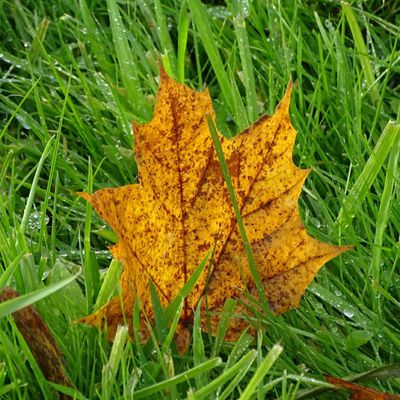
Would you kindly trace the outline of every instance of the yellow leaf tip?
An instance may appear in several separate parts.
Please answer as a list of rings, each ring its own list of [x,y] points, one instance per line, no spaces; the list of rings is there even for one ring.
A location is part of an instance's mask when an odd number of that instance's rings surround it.
[[[93,201],[92,200],[92,195],[86,192],[75,192],[75,196],[76,195],[83,198],[89,202]]]
[[[291,79],[290,79],[287,86],[284,94],[281,100],[277,106],[276,108],[276,112],[280,111],[285,114],[288,114],[289,110],[290,103],[292,90],[293,90],[293,83]]]
[[[172,81],[173,82],[175,83],[176,81],[168,75],[167,71],[166,70],[160,61],[159,65],[160,77],[160,86],[163,84],[167,83]]]
[[[72,323],[75,325],[81,324],[93,326],[100,327],[101,319],[100,319],[96,316],[98,315],[92,314],[91,315],[84,317],[81,318],[73,321]]]
[[[354,249],[355,245],[352,244],[350,245],[339,246],[339,248],[340,254]]]
[[[332,259],[354,248],[354,245],[344,245],[342,246],[332,246],[332,250],[330,259]]]
[[[132,119],[131,124],[132,130],[134,134],[139,130],[142,125],[142,124],[139,123],[133,120]]]
[[[293,82],[291,78],[290,78],[286,88],[284,97],[286,97],[288,94],[289,98],[293,89]]]

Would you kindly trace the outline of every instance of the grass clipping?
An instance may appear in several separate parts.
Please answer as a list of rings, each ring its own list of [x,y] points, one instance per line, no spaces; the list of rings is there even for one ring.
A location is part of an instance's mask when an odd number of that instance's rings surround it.
[[[154,116],[150,123],[143,125],[133,124],[135,139],[135,154],[139,169],[139,183],[116,188],[107,188],[92,194],[81,194],[111,226],[119,237],[119,243],[111,248],[112,254],[124,264],[124,270],[121,278],[122,298],[112,300],[95,313],[80,321],[100,327],[107,321],[108,334],[112,339],[118,325],[131,320],[136,297],[140,301],[141,311],[151,323],[154,317],[149,280],[155,284],[162,307],[168,306],[209,252],[213,250],[212,259],[185,300],[176,339],[179,347],[184,350],[187,344],[187,327],[192,322],[193,312],[202,296],[207,295],[207,302],[202,302],[202,326],[214,334],[219,320],[219,312],[228,298],[239,298],[246,302],[249,293],[256,298],[261,293],[256,289],[261,285],[272,310],[278,314],[298,305],[305,290],[323,264],[348,249],[320,242],[308,235],[300,218],[297,205],[302,186],[310,170],[299,169],[292,161],[292,151],[296,133],[290,121],[289,112],[291,89],[290,84],[273,117],[264,116],[244,132],[229,140],[221,136],[220,140],[235,193],[237,202],[257,269],[258,286],[251,271],[228,191],[214,147],[206,116],[215,117],[208,90],[200,93],[174,81],[162,70]],[[247,318],[234,317],[230,322],[225,339],[234,341],[248,324]],[[147,340],[149,333],[143,318],[139,331],[143,341]],[[248,313],[246,306],[238,305],[236,312]],[[206,318],[206,304],[211,316]]]

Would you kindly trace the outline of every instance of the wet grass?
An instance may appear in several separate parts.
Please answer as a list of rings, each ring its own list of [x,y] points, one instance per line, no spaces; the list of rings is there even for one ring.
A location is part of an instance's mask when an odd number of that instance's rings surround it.
[[[35,304],[53,333],[64,356],[76,398],[116,399],[121,398],[244,398],[310,398],[325,385],[323,373],[347,378],[400,360],[400,302],[399,243],[400,221],[399,160],[400,146],[399,87],[400,59],[398,5],[396,1],[344,4],[335,1],[251,2],[226,1],[226,5],[204,5],[198,0],[177,1],[127,2],[86,0],[46,2],[39,0],[24,2],[0,1],[0,222],[1,287],[9,283],[25,296],[25,304],[42,299]],[[300,308],[279,317],[257,316],[267,327],[253,342],[245,333],[235,345],[200,333],[199,316],[195,318],[190,349],[183,357],[176,352],[171,336],[170,323],[160,316],[154,339],[144,346],[129,341],[123,328],[114,344],[109,344],[99,332],[71,322],[109,299],[118,289],[119,265],[111,260],[107,247],[116,237],[74,192],[134,183],[137,175],[130,121],[150,121],[156,95],[159,61],[172,76],[195,89],[209,88],[217,115],[218,129],[227,136],[235,135],[265,113],[272,114],[291,77],[294,83],[290,118],[298,131],[294,157],[297,166],[313,169],[300,200],[301,213],[310,235],[333,244],[354,244],[354,249],[325,265],[307,291]],[[45,380],[9,316],[16,304],[0,305],[0,398],[12,399],[55,398],[53,386]],[[388,370],[369,383],[378,389],[400,393],[398,370]],[[318,393],[317,398],[347,398],[343,393]],[[233,305],[224,307],[228,317]],[[80,276],[64,287],[78,272]]]

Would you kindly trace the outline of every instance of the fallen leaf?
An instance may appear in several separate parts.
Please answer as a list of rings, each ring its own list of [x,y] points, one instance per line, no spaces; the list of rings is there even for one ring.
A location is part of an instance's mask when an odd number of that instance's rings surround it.
[[[330,383],[334,385],[339,388],[346,389],[351,391],[351,400],[400,400],[400,396],[376,391],[375,389],[365,387],[361,385],[357,384],[335,377],[327,375],[325,378]]]
[[[140,183],[101,190],[92,195],[85,193],[81,194],[111,226],[119,237],[119,243],[111,248],[112,254],[125,265],[122,277],[122,300],[114,299],[97,312],[80,321],[100,327],[106,319],[110,339],[114,335],[117,325],[131,319],[135,296],[140,300],[143,311],[151,322],[153,313],[149,287],[150,278],[158,290],[162,305],[167,307],[209,251],[213,249],[213,263],[203,272],[191,293],[186,299],[177,337],[177,343],[188,343],[186,328],[191,322],[194,310],[200,298],[206,294],[209,311],[219,311],[228,297],[240,298],[246,288],[252,295],[257,296],[255,286],[226,186],[213,145],[207,122],[206,115],[215,116],[208,90],[200,93],[174,81],[162,70],[154,116],[150,123],[143,125],[133,124],[135,139],[135,154],[139,169]],[[298,169],[291,159],[296,133],[289,119],[290,94],[292,88],[290,84],[274,115],[263,117],[245,131],[230,140],[220,137],[247,234],[267,298],[273,311],[278,314],[298,305],[304,291],[323,264],[349,248],[333,246],[318,241],[308,235],[300,219],[297,204],[302,185],[311,170]],[[234,340],[248,323],[246,319],[235,318],[231,322],[225,340]],[[212,313],[211,330],[214,334],[218,321],[218,313]],[[141,339],[146,340],[149,335],[144,321],[140,329]],[[207,326],[203,308],[203,329]],[[238,310],[247,312],[243,306]]]
[[[36,310],[31,306],[27,306],[17,311],[12,314],[15,322],[26,343],[29,347],[32,354],[46,379],[52,382],[65,386],[74,387],[65,370],[62,360],[62,355],[56,344],[48,327],[44,322]],[[10,288],[5,288],[0,294],[0,302],[6,301],[19,296],[18,292]],[[71,397],[63,393],[59,393],[59,398],[65,400],[71,399]]]

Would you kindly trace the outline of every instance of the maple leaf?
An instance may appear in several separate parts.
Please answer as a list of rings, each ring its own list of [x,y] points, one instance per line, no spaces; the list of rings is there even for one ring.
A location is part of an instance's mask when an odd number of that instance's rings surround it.
[[[364,386],[335,377],[326,375],[326,380],[330,383],[341,389],[346,389],[351,391],[351,400],[400,400],[400,396],[377,391],[371,388],[365,387]]]
[[[124,270],[121,278],[122,300],[114,299],[97,312],[80,321],[100,327],[107,319],[108,333],[112,337],[118,325],[131,318],[135,298],[139,299],[143,311],[151,322],[153,315],[149,279],[155,283],[163,307],[171,302],[211,249],[213,253],[211,265],[203,272],[186,300],[177,337],[178,347],[185,348],[187,334],[184,327],[190,323],[194,309],[203,295],[207,294],[207,306],[210,311],[219,311],[228,297],[241,297],[245,289],[257,297],[257,293],[227,189],[213,145],[207,122],[206,115],[215,116],[208,90],[200,93],[174,81],[162,70],[153,121],[144,125],[133,124],[135,139],[135,155],[139,170],[139,183],[116,188],[103,189],[92,195],[85,193],[81,194],[111,226],[118,236],[120,242],[111,248],[112,254],[124,264]],[[310,170],[299,169],[292,161],[292,151],[296,133],[289,119],[290,85],[272,117],[264,116],[244,132],[229,140],[221,137],[222,146],[260,278],[271,308],[276,313],[282,313],[292,307],[298,306],[303,292],[322,265],[349,248],[333,246],[318,241],[308,235],[300,219],[297,203],[301,188]],[[232,320],[226,336],[226,340],[234,340],[248,322],[237,318]],[[148,338],[147,329],[143,321],[139,331],[144,341]],[[215,331],[218,318],[218,312],[211,320],[211,330]],[[207,325],[203,308],[203,326]]]

